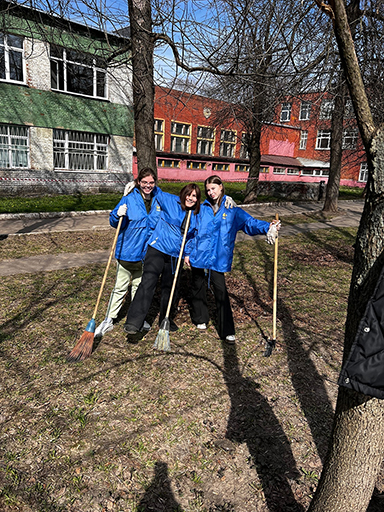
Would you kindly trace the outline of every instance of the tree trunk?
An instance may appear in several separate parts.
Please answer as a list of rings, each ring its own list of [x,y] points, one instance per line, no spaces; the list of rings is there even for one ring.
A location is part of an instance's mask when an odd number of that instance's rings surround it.
[[[369,172],[365,205],[360,224],[355,249],[355,257],[348,304],[344,349],[344,362],[348,355],[368,301],[372,294],[384,263],[384,205],[382,199],[384,192],[384,132],[376,132],[364,87],[356,55],[343,0],[334,0],[330,3],[334,16],[334,28],[342,62],[360,131],[366,151]],[[308,512],[365,512],[368,506],[379,470],[384,456],[384,402],[340,387],[332,433],[328,453],[318,487]]]
[[[338,208],[338,199],[340,182],[342,154],[343,130],[344,107],[345,95],[345,86],[341,83],[342,77],[341,75],[337,89],[334,108],[332,116],[330,159],[330,166],[329,177],[326,190],[326,194],[323,209],[324,212],[337,212]]]
[[[154,66],[153,62],[154,42],[152,31],[152,22],[151,5],[150,0],[128,0],[131,32],[133,79],[133,96],[135,131],[135,141],[137,156],[137,163],[138,171],[144,168],[150,168],[157,172],[156,155],[154,135]]]
[[[250,162],[249,172],[245,194],[244,203],[249,204],[254,202],[257,200],[258,192],[258,187],[260,168],[261,154],[260,147],[261,129],[252,132],[250,140],[250,145],[248,150]]]

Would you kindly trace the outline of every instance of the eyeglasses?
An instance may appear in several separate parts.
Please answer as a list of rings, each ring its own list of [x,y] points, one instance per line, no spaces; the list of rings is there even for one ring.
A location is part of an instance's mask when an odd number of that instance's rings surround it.
[[[141,186],[146,187],[153,187],[155,186],[155,182],[153,181],[154,182],[149,182],[141,181],[140,184]]]

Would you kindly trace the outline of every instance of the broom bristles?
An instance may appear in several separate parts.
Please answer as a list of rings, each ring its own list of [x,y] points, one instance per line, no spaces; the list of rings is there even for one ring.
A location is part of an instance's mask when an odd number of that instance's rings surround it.
[[[162,322],[158,333],[153,347],[155,349],[165,351],[169,351],[171,350],[170,341],[169,331],[170,327],[170,322],[168,318],[164,318]]]
[[[94,340],[95,324],[95,320],[91,319],[82,335],[72,351],[68,354],[67,359],[68,362],[74,362],[81,361],[89,357],[92,353]]]

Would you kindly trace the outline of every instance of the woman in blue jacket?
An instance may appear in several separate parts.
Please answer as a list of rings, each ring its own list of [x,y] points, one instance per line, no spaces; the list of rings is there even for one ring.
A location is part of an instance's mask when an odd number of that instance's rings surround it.
[[[209,320],[205,284],[205,270],[209,270],[209,278],[212,285],[216,306],[217,313],[218,333],[221,339],[229,343],[235,343],[235,330],[232,311],[226,286],[224,273],[231,270],[235,240],[238,231],[242,229],[247,235],[267,234],[271,225],[275,225],[276,220],[270,223],[256,219],[240,208],[225,209],[225,202],[226,197],[223,184],[219,176],[214,175],[205,180],[205,192],[208,199],[201,205],[199,229],[190,257],[186,259],[186,264],[191,266],[192,272],[191,299],[191,319],[198,329],[205,330]]]
[[[135,296],[128,311],[126,323],[124,329],[128,334],[133,334],[141,330],[152,301],[158,279],[161,274],[161,292],[159,322],[159,326],[165,316],[172,286],[174,275],[183,237],[188,210],[194,210],[190,218],[190,225],[188,229],[184,254],[189,254],[191,242],[196,233],[201,194],[198,185],[191,183],[182,188],[179,197],[163,192],[156,197],[162,209],[160,219],[148,242],[148,248],[145,256],[142,279]],[[176,331],[178,327],[171,318],[170,323],[170,331]],[[171,313],[177,301],[177,285],[176,285]]]
[[[132,284],[131,291],[131,300],[134,297],[142,277],[143,267],[142,263],[145,256],[148,241],[160,218],[161,210],[156,196],[163,192],[156,187],[157,176],[151,168],[145,168],[140,171],[135,181],[135,186],[132,192],[124,196],[110,214],[110,225],[116,229],[120,217],[124,216],[121,226],[116,246],[115,256],[117,263],[117,268],[115,285],[110,297],[105,320],[95,329],[95,337],[100,337],[112,330],[114,321],[117,317],[130,284]],[[149,324],[145,323],[144,328],[149,329]]]

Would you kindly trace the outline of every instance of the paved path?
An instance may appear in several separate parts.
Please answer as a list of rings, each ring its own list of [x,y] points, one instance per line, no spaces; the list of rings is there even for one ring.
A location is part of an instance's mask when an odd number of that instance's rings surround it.
[[[10,236],[25,236],[29,234],[39,234],[65,231],[104,230],[111,229],[109,225],[109,212],[101,211],[73,213],[62,214],[32,214],[0,215],[0,241]],[[322,203],[279,204],[243,206],[252,216],[262,219],[269,219],[278,213],[283,225],[280,236],[290,236],[300,233],[304,233],[319,229],[353,227],[359,224],[363,206],[363,201],[339,201],[340,215],[336,215],[332,220],[328,221],[297,224],[292,226],[284,226],[284,221],[284,217],[296,214],[303,214],[320,211],[322,207]],[[53,255],[41,255],[11,260],[0,260],[0,276],[6,276],[24,273],[32,273],[71,268],[98,263],[106,263],[109,255],[109,250],[84,253],[65,253]],[[237,240],[243,240],[252,238],[239,231]]]

